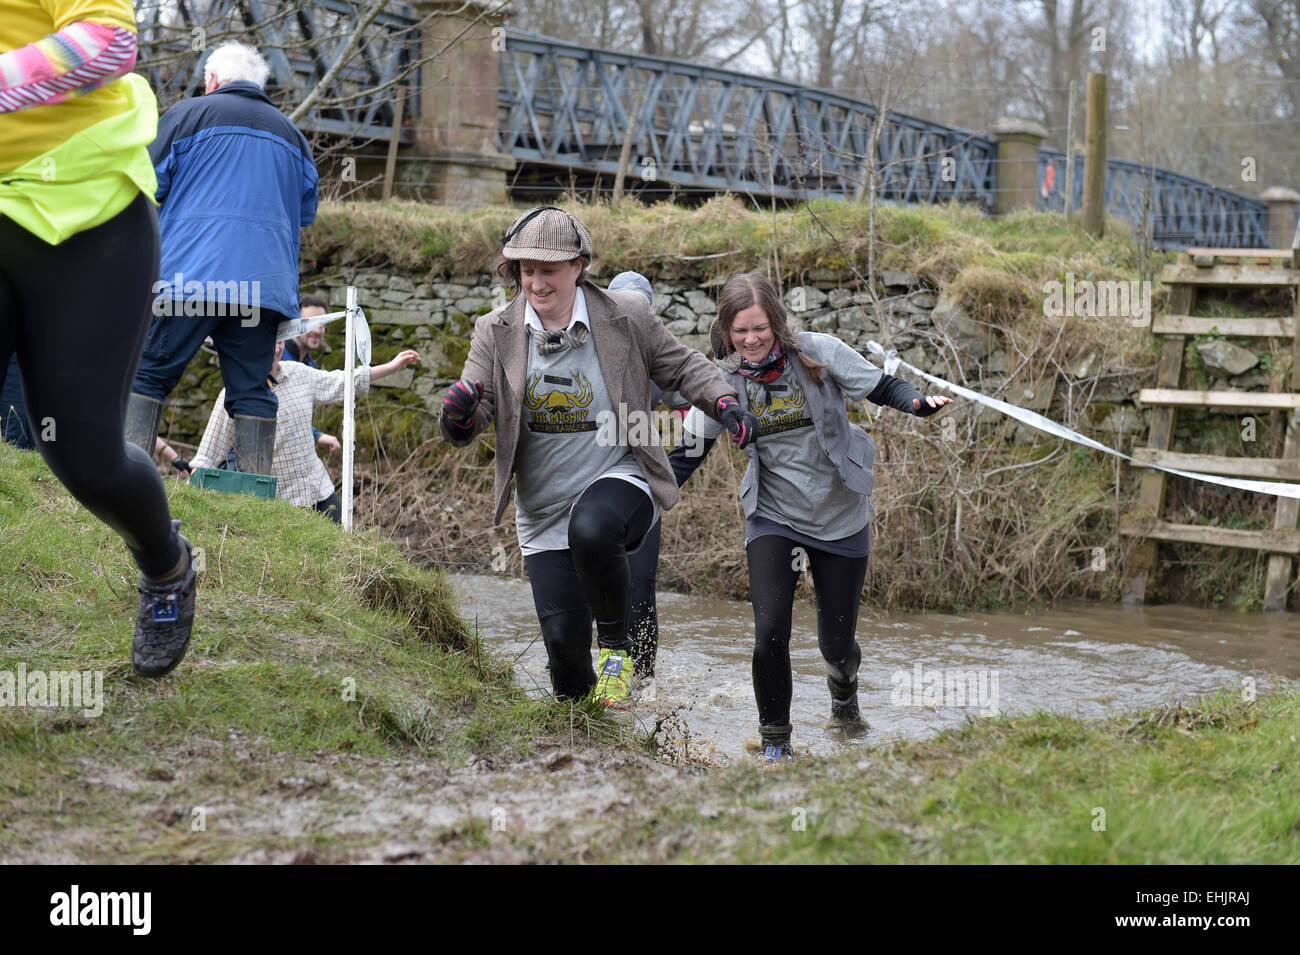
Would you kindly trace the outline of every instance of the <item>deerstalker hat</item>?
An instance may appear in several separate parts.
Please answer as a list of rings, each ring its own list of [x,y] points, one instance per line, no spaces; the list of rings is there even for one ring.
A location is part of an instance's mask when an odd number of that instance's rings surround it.
[[[589,233],[577,218],[557,207],[539,207],[525,213],[516,219],[503,239],[502,255],[507,259],[549,262],[566,262],[582,256],[591,259],[592,245]]]

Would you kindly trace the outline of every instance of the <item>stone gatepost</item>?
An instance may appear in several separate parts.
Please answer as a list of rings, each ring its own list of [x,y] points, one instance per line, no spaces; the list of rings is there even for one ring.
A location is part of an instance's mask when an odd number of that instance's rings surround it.
[[[488,7],[473,0],[415,0],[416,13],[426,19],[421,36],[423,58],[447,49],[421,68],[422,87],[419,114],[415,117],[417,157],[427,184],[414,190],[424,199],[462,205],[506,203],[508,176],[517,166],[513,157],[497,152],[499,74],[501,57],[505,56],[504,12],[486,12]]]
[[[1017,209],[1036,207],[1038,193],[1039,147],[1047,137],[1047,132],[1041,124],[1031,120],[1004,118],[993,123],[990,132],[997,142],[997,157],[995,165],[995,213],[1001,215]]]
[[[1263,191],[1261,198],[1267,203],[1268,210],[1267,231],[1267,246],[1273,249],[1290,249],[1297,223],[1297,210],[1300,205],[1300,192],[1284,187],[1271,187]]]

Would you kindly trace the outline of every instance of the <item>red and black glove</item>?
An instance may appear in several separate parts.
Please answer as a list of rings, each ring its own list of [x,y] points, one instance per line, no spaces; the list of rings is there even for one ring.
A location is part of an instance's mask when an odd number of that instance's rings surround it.
[[[452,426],[459,431],[468,431],[472,429],[472,420],[483,394],[483,384],[481,380],[471,382],[461,381],[454,382],[443,399],[443,411]]]
[[[729,396],[725,396],[717,401],[717,408],[720,419],[731,434],[731,438],[742,450],[757,438],[759,426],[758,418],[750,412],[741,412],[738,400]]]

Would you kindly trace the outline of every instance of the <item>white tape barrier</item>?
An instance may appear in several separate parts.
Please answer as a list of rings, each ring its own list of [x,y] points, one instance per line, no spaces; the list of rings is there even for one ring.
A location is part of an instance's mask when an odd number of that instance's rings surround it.
[[[277,326],[276,341],[284,341],[301,335],[343,317],[347,314],[346,309],[341,311],[314,316],[303,317],[281,323]]]
[[[887,351],[875,341],[868,341],[867,348],[884,359],[884,370],[890,374],[900,366],[937,386],[957,395],[992,408],[1036,429],[1115,456],[1132,463],[1133,458],[1034,412],[978,393],[922,371],[899,358],[894,350]],[[1178,476],[1232,488],[1296,499],[1300,499],[1300,484],[1238,479],[1153,465],[1143,465]]]
[[[347,309],[316,316],[310,316],[280,323],[277,328],[276,341],[284,341],[306,333],[347,315]],[[371,348],[371,338],[368,326],[363,310],[358,306],[354,320],[355,349],[359,361],[364,364],[370,364]]]

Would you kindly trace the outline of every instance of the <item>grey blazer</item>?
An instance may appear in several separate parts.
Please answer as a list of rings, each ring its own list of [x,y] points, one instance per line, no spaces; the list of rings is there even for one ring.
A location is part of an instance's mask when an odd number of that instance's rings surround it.
[[[707,415],[717,421],[716,401],[723,396],[737,397],[718,368],[701,353],[680,343],[657,321],[644,295],[635,291],[607,293],[589,282],[582,283],[592,336],[611,403],[616,412],[621,405],[650,414],[650,382],[680,393]],[[461,380],[481,380],[485,390],[473,421],[473,430],[462,438],[448,429],[445,414],[440,415],[440,431],[449,442],[463,446],[495,421],[497,436],[495,460],[496,505],[494,522],[499,524],[509,500],[520,433],[527,366],[527,344],[524,295],[519,294],[507,305],[477,319]],[[672,508],[680,493],[661,445],[630,449],[662,509]]]

